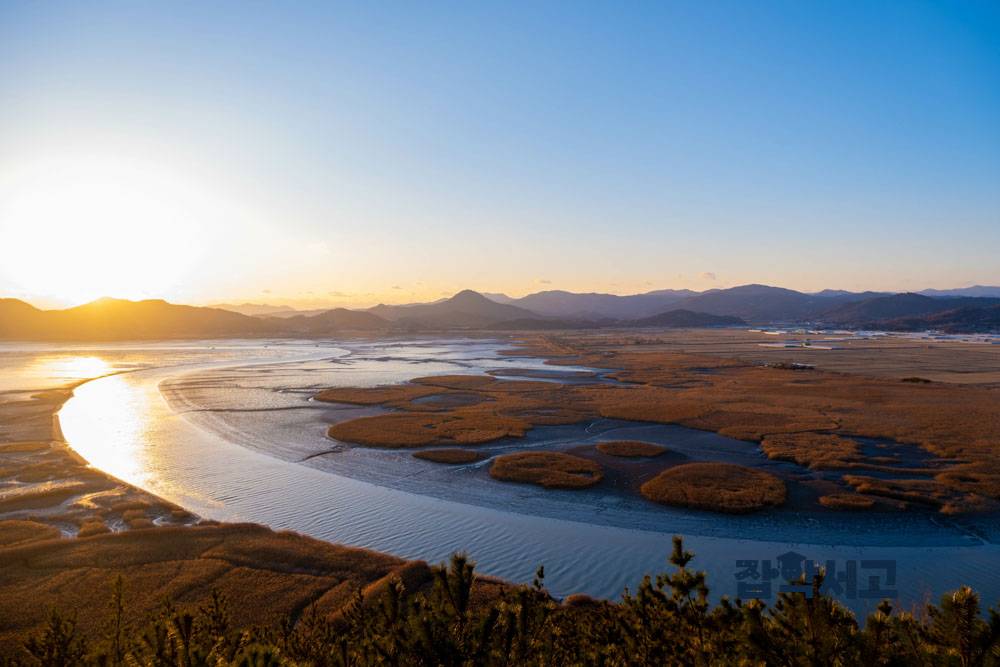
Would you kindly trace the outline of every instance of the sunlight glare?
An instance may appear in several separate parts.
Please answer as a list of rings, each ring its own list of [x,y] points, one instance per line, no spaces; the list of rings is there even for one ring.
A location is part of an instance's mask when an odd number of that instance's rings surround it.
[[[92,355],[53,354],[38,356],[22,373],[48,383],[55,381],[62,384],[101,377],[114,371],[115,367],[102,358]]]
[[[123,374],[83,385],[75,391],[77,396],[86,396],[88,400],[70,399],[58,414],[64,431],[74,444],[75,448],[92,466],[126,482],[141,486],[145,484],[150,474],[149,467],[145,461],[148,426],[142,416],[145,412],[144,394],[131,391]],[[100,410],[91,409],[95,403],[101,406]],[[80,442],[90,445],[81,448]]]
[[[107,295],[128,298],[146,298],[168,294],[184,281],[190,270],[208,250],[205,229],[222,215],[222,206],[199,187],[154,164],[131,159],[79,155],[26,163],[13,172],[0,173],[0,235],[5,241],[0,247],[0,276],[23,289],[74,305]]]

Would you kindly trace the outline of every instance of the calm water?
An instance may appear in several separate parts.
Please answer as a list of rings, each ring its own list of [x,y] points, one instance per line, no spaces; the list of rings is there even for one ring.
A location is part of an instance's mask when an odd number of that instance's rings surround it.
[[[843,568],[871,560],[895,560],[899,601],[908,607],[968,582],[992,601],[1000,597],[1000,587],[993,573],[1000,560],[996,519],[949,521],[928,514],[858,515],[777,510],[748,517],[730,517],[661,507],[601,486],[585,491],[554,492],[491,480],[487,463],[450,467],[415,460],[406,453],[347,447],[324,437],[327,423],[373,412],[372,408],[338,408],[309,400],[317,389],[330,386],[374,386],[431,374],[548,369],[537,360],[500,357],[497,343],[467,340],[417,340],[374,343],[277,343],[217,342],[204,344],[123,346],[112,348],[0,348],[6,387],[46,386],[46,375],[74,378],[126,371],[81,385],[59,415],[67,441],[93,465],[212,519],[260,522],[329,540],[432,561],[445,560],[454,550],[468,552],[485,572],[518,581],[529,581],[537,565],[545,564],[548,585],[558,595],[580,591],[611,598],[664,566],[673,533],[682,533],[717,594],[737,595],[736,560],[771,560],[790,551]],[[600,420],[578,426],[535,429],[528,438],[504,441],[483,448],[489,453],[528,448],[564,449],[608,439],[628,437],[661,442],[693,459],[730,460],[770,466],[753,445],[681,427]],[[859,589],[882,570],[859,570]],[[844,597],[859,611],[871,603]]]

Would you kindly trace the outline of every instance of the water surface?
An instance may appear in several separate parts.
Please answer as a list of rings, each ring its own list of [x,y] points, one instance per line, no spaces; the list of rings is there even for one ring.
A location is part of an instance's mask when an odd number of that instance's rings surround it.
[[[328,386],[374,386],[431,374],[491,372],[498,375],[525,374],[552,380],[567,379],[539,360],[498,356],[502,343],[476,340],[412,340],[383,342],[194,344],[188,346],[88,352],[124,372],[81,385],[59,415],[67,441],[94,465],[209,518],[230,521],[252,521],[295,530],[324,539],[432,561],[444,560],[454,551],[467,551],[485,572],[517,581],[530,581],[538,564],[546,565],[547,583],[558,596],[578,591],[613,598],[648,572],[663,570],[673,533],[682,533],[717,594],[737,594],[736,560],[772,560],[789,551],[822,561],[895,560],[898,568],[896,589],[903,606],[913,606],[965,582],[978,588],[987,600],[997,600],[1000,588],[991,572],[1000,561],[995,518],[950,521],[927,513],[883,515],[818,513],[778,510],[742,518],[657,506],[638,497],[599,486],[587,491],[549,491],[491,480],[485,463],[451,467],[413,459],[408,453],[352,447],[325,437],[327,423],[379,410],[312,402],[314,391]],[[762,463],[754,445],[676,426],[597,420],[577,426],[536,428],[527,438],[506,440],[483,447],[490,454],[524,448],[569,449],[609,439],[632,438],[661,442],[691,459]],[[583,368],[569,368],[577,381],[589,381]],[[875,601],[844,600],[860,611]]]

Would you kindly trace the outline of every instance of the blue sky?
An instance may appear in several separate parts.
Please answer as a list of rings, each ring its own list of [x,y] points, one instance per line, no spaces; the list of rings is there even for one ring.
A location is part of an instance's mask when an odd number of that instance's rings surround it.
[[[668,287],[711,288],[759,281],[801,289],[912,289],[1000,281],[1000,4],[903,2],[507,3],[0,3],[0,292],[45,301],[77,301],[105,293],[192,301],[237,300],[356,304],[433,298],[465,287],[518,294],[550,288],[627,293]]]

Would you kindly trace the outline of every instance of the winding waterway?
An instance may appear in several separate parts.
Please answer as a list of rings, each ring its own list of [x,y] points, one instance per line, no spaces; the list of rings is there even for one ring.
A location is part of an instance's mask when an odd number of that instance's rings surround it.
[[[645,574],[664,570],[673,535],[681,533],[716,594],[736,595],[748,560],[777,566],[780,556],[793,552],[831,565],[842,574],[842,600],[859,611],[872,607],[881,595],[863,598],[870,576],[879,575],[882,590],[895,590],[901,605],[910,608],[965,583],[977,588],[987,602],[1000,598],[1000,584],[994,574],[1000,560],[997,519],[988,517],[956,523],[928,514],[841,514],[778,510],[747,517],[732,517],[663,507],[599,486],[587,491],[551,491],[493,481],[486,472],[489,462],[453,467],[415,460],[406,453],[349,447],[325,437],[328,423],[370,412],[370,408],[340,407],[312,402],[314,391],[327,386],[372,386],[440,373],[551,371],[541,360],[500,356],[501,343],[477,340],[413,340],[405,341],[319,343],[219,342],[86,351],[87,358],[105,360],[110,371],[126,370],[80,385],[58,415],[67,441],[94,466],[214,520],[258,522],[332,541],[438,562],[457,550],[470,554],[483,572],[517,581],[530,581],[538,565],[545,564],[546,583],[557,596],[577,592],[614,598],[627,586],[634,587]],[[600,420],[578,426],[538,428],[525,439],[502,441],[484,448],[489,454],[528,447],[565,448],[623,436],[661,442],[697,460],[749,460],[760,455],[752,445],[681,427]],[[886,581],[885,561],[895,563],[895,582]],[[852,576],[858,580],[858,593],[851,593]],[[771,600],[782,580],[774,578]]]

